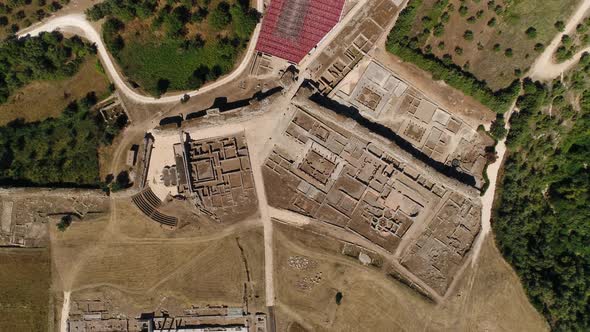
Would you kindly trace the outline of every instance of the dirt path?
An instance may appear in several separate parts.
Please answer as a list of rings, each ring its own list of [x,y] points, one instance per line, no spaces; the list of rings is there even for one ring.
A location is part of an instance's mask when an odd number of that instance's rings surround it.
[[[306,225],[312,223],[312,219],[308,217],[298,213],[273,207],[269,207],[271,217],[274,218],[279,219],[288,223],[301,226]]]
[[[503,163],[506,152],[506,137],[497,143],[496,147],[497,157],[496,161],[488,166],[487,173],[490,183],[487,190],[481,199],[482,205],[482,213],[481,230],[479,235],[473,245],[474,249],[471,259],[471,264],[474,265],[479,257],[484,240],[491,231],[491,222],[493,205],[496,191],[499,171]],[[516,105],[516,100],[511,107],[510,111],[505,114],[505,127],[508,133],[510,128],[509,123],[510,116],[515,109]]]
[[[69,291],[64,291],[64,296],[60,320],[60,331],[63,332],[68,332],[67,320],[69,316],[70,304],[70,298],[71,292]]]
[[[113,82],[121,92],[129,99],[137,103],[150,104],[156,104],[177,103],[186,94],[192,97],[203,95],[216,88],[233,81],[246,70],[255,54],[255,48],[262,24],[258,24],[254,31],[244,58],[237,68],[230,74],[212,83],[194,91],[183,93],[172,94],[158,98],[141,95],[128,86],[122,76],[117,70],[116,66],[109,54],[98,32],[90,23],[86,18],[84,14],[71,14],[53,18],[47,21],[28,29],[21,30],[17,36],[33,35],[37,35],[42,32],[58,30],[71,31],[75,33],[79,33],[87,39],[96,44],[99,55],[107,72]],[[257,6],[261,6],[262,1],[257,1]],[[263,8],[256,8],[261,12]]]
[[[590,47],[581,50],[571,59],[561,63],[557,63],[553,62],[553,55],[560,44],[563,36],[570,33],[575,29],[577,25],[585,16],[590,7],[590,0],[583,0],[583,1],[568,22],[564,31],[556,35],[555,37],[540,56],[536,59],[529,72],[528,76],[536,80],[550,80],[556,78],[576,64],[579,60],[582,54],[590,51]]]

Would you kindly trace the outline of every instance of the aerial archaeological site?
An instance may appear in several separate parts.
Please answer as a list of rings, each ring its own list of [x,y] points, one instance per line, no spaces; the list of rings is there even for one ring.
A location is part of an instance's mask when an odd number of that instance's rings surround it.
[[[0,331],[135,332],[483,331],[589,331],[590,319],[590,0],[68,0],[44,1],[0,0]]]

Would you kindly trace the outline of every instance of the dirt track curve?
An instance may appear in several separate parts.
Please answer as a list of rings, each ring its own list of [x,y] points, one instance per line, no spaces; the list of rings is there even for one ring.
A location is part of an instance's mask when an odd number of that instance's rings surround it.
[[[571,16],[563,32],[557,34],[551,42],[533,64],[529,72],[529,76],[533,79],[538,80],[550,80],[556,78],[576,64],[584,52],[590,52],[590,47],[587,47],[581,50],[570,59],[561,63],[555,63],[553,60],[553,56],[556,50],[559,46],[564,35],[572,32],[580,21],[584,18],[590,6],[590,0],[584,0],[577,9],[575,13]]]
[[[232,82],[245,71],[255,54],[255,48],[261,28],[261,23],[257,25],[247,49],[246,54],[242,61],[236,69],[228,75],[216,81],[197,90],[184,93],[179,93],[168,95],[158,98],[142,95],[137,92],[127,85],[121,75],[118,71],[103,42],[98,31],[89,23],[84,14],[69,14],[69,15],[54,17],[43,23],[18,32],[18,36],[32,35],[34,36],[44,32],[58,30],[67,31],[71,31],[81,35],[90,41],[96,44],[99,55],[107,72],[118,89],[123,94],[129,99],[135,102],[145,104],[163,104],[179,102],[184,95],[186,94],[192,97],[202,95],[225,84]],[[258,1],[258,6],[262,6],[260,1]],[[262,11],[261,7],[257,10]]]

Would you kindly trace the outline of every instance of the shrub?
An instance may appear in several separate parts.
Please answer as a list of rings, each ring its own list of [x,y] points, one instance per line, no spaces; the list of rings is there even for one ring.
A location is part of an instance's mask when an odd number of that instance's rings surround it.
[[[559,21],[555,22],[554,26],[558,31],[563,32],[565,29],[565,23],[562,21]]]
[[[472,41],[474,39],[474,35],[473,31],[469,30],[466,30],[464,33],[463,37],[465,40]]]
[[[71,225],[72,221],[72,217],[70,215],[66,215],[62,217],[60,221],[57,225],[58,230],[63,232]]]
[[[490,133],[496,140],[500,140],[506,137],[507,131],[505,128],[505,122],[503,114],[497,114],[495,119],[491,124],[490,129]]]
[[[537,37],[537,30],[533,27],[529,27],[525,32],[527,36],[529,39],[533,39]]]
[[[461,5],[459,9],[459,12],[461,16],[466,16],[468,12],[468,7],[464,5]]]
[[[237,4],[230,8],[231,20],[232,18],[234,32],[238,38],[243,41],[247,41],[250,37],[255,28],[258,21],[258,16],[257,12],[253,11],[246,11],[241,5]]]
[[[494,0],[490,0],[487,2],[487,6],[488,10],[493,10],[495,5],[495,1]]]
[[[444,25],[440,24],[438,24],[434,27],[433,34],[435,36],[441,36],[444,32]]]
[[[231,15],[229,11],[230,8],[227,2],[221,1],[216,8],[208,15],[208,22],[211,27],[216,30],[220,30],[226,27],[231,21]]]

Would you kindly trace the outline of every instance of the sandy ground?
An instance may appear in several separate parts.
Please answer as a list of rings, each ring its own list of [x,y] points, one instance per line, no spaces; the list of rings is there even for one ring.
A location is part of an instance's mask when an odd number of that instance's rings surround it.
[[[586,16],[587,12],[590,8],[590,0],[584,0],[570,19],[567,24],[564,31],[556,35],[550,44],[546,47],[544,51],[537,59],[532,66],[529,72],[529,76],[533,79],[538,80],[551,80],[557,77],[575,65],[579,60],[582,54],[590,51],[590,46],[583,49],[576,53],[573,58],[561,63],[554,63],[553,56],[560,44],[563,36],[572,32],[580,21]]]
[[[311,218],[305,216],[298,213],[286,210],[276,208],[272,207],[269,207],[270,214],[272,218],[276,218],[276,219],[297,225],[307,225],[313,222]]]
[[[166,187],[161,179],[162,173],[165,166],[170,166],[175,165],[175,161],[173,145],[180,142],[180,133],[178,133],[167,131],[168,132],[153,131],[154,143],[147,178],[147,182],[154,193],[163,201],[164,201],[169,194],[173,195],[177,195],[178,193],[176,186],[172,187]]]

